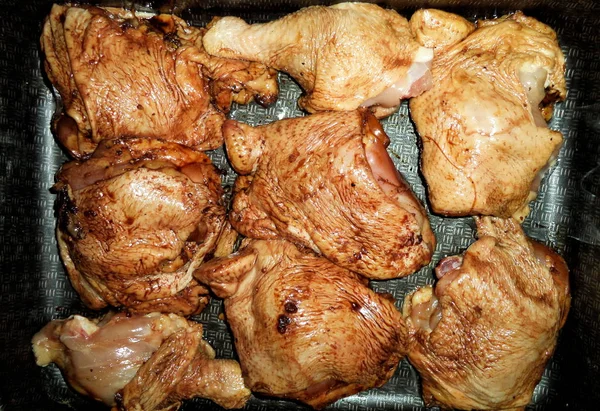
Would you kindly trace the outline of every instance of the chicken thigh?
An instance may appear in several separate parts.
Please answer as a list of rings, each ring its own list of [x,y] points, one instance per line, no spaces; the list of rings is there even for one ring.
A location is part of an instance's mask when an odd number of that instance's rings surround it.
[[[385,149],[389,140],[376,118],[366,110],[349,112],[318,113],[307,117],[284,120],[255,128],[229,119],[224,126],[227,153],[234,169],[241,175],[236,181],[230,220],[235,229],[247,237],[266,239],[283,238],[302,245],[322,254],[336,264],[373,279],[388,279],[411,274],[430,261],[436,243],[425,211],[397,170]]]
[[[376,5],[357,3],[341,3],[329,7],[319,6],[308,7],[269,23],[249,25],[239,18],[227,17],[213,21],[203,39],[204,45],[208,53],[218,56],[256,61],[290,74],[307,93],[300,101],[300,106],[310,112],[329,110],[353,110],[361,106],[374,106],[377,116],[389,115],[396,109],[402,99],[418,95],[431,86],[430,62],[433,56],[432,50],[419,45],[413,38],[407,20],[393,10],[386,10]]]
[[[267,395],[298,400],[306,403],[315,408],[320,408],[341,398],[366,389],[383,385],[392,375],[404,353],[406,332],[400,313],[395,307],[392,298],[372,291],[358,275],[339,267],[307,250],[302,250],[283,240],[246,240],[246,246],[229,257],[213,259],[195,272],[196,279],[210,286],[216,295],[224,299],[227,320],[232,330],[246,385],[253,391]]]
[[[76,315],[64,320],[53,320],[33,337],[32,344],[37,364],[43,367],[56,362],[72,387],[78,392],[121,410],[176,410],[181,400],[196,397],[209,398],[225,408],[241,408],[250,396],[250,392],[244,385],[239,364],[232,360],[216,360],[214,350],[202,338],[202,326],[178,316],[155,313],[141,315],[109,314],[102,319],[92,320]]]
[[[470,410],[494,410],[524,407],[530,402],[535,387],[541,378],[546,363],[554,351],[559,331],[566,319],[570,303],[568,270],[563,259],[545,246],[527,238],[516,220],[488,217],[476,218],[478,239],[462,256],[454,256],[443,259],[436,268],[438,282],[434,289],[430,286],[418,290],[406,297],[403,313],[410,331],[409,360],[420,373],[423,386],[423,396],[427,405]]]
[[[164,138],[203,150],[217,148],[222,144],[221,126],[225,116],[211,104],[210,88],[222,108],[233,100],[246,102],[254,95],[259,95],[258,101],[269,102],[275,98],[277,90],[275,73],[264,66],[231,60],[210,58],[201,45],[201,31],[187,25],[183,20],[171,15],[156,16],[135,14],[123,9],[55,5],[45,23],[41,40],[47,76],[60,94],[63,111],[53,123],[58,140],[74,157],[81,158],[91,154],[100,140],[128,136]],[[252,83],[247,89],[242,82]]]
[[[420,12],[411,18],[411,26],[421,33],[416,37],[429,47],[443,39],[433,61],[433,88],[410,101],[410,111],[422,143],[421,168],[429,189],[429,198],[434,212],[449,216],[488,215],[523,220],[529,212],[529,202],[536,197],[541,176],[555,161],[562,142],[562,133],[548,129],[547,122],[552,112],[551,102],[565,98],[564,57],[559,47],[555,33],[547,26],[519,12],[498,19],[479,21],[476,30],[469,34],[472,29],[466,21],[454,15],[434,14],[436,25],[431,24],[431,13]],[[449,44],[449,38],[458,43]]]
[[[200,311],[208,301],[208,291],[192,279],[192,270],[208,256],[215,253],[226,255],[231,251],[236,236],[226,219],[219,176],[207,156],[175,143],[135,138],[103,141],[91,158],[84,162],[69,162],[59,171],[54,189],[58,192],[58,215],[57,234],[60,253],[74,287],[88,307],[98,309],[110,305],[140,312],[161,311],[188,315]]]

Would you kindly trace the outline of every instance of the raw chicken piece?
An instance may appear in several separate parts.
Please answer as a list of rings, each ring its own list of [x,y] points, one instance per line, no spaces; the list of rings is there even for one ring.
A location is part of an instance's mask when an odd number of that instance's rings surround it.
[[[349,112],[331,112],[315,114],[307,117],[284,120],[256,128],[229,119],[224,126],[227,153],[233,167],[241,175],[236,181],[230,220],[236,230],[248,237],[264,239],[284,238],[307,247],[322,254],[336,264],[370,278],[387,279],[411,274],[430,261],[435,245],[435,239],[424,210],[394,166],[385,149],[389,140],[376,118],[366,110]]]
[[[310,112],[329,110],[353,110],[361,106],[375,106],[375,113],[380,117],[393,113],[402,99],[418,95],[431,86],[430,64],[433,54],[431,50],[420,46],[412,37],[407,20],[392,10],[385,10],[376,5],[356,3],[342,3],[330,7],[318,6],[305,8],[270,23],[249,25],[237,17],[225,17],[212,22],[203,40],[207,52],[216,56],[245,59],[260,62],[289,74],[299,83],[306,93],[300,100],[300,106]]]
[[[411,336],[408,356],[410,361],[420,373],[423,386],[423,394],[426,404],[468,410],[494,410],[525,407],[529,402],[546,364],[555,349],[558,332],[565,322],[570,303],[567,267],[563,259],[545,246],[528,239],[516,220],[484,217],[476,219],[479,239],[467,249],[464,255],[448,257],[442,260],[435,271],[439,280],[434,289],[430,286],[417,290],[406,298],[403,311]]]
[[[73,162],[65,164],[58,174],[55,189],[58,193],[58,217],[57,234],[60,253],[74,287],[88,307],[99,309],[107,305],[122,306],[137,312],[163,311],[187,315],[199,312],[208,302],[208,291],[192,279],[192,269],[213,253],[226,255],[231,251],[235,237],[226,219],[219,176],[206,155],[175,143],[134,138],[102,142],[91,158],[84,162]]]
[[[210,58],[201,47],[201,30],[189,27],[182,19],[169,15],[134,14],[124,9],[88,7],[74,7],[54,5],[44,27],[41,41],[47,75],[60,94],[64,111],[53,123],[58,140],[74,157],[81,158],[92,153],[99,141],[124,136],[163,138],[204,150],[219,147],[222,143],[221,126],[225,116],[212,106],[209,89],[214,93],[220,107],[228,109],[231,101],[247,102],[257,93],[259,101],[270,102],[275,98],[277,91],[275,73],[263,66],[238,61]],[[244,82],[252,83],[247,89]]]
[[[209,285],[216,295],[223,298],[227,319],[234,335],[236,348],[246,384],[253,391],[271,396],[300,400],[315,408],[320,408],[341,398],[366,389],[383,385],[392,375],[404,353],[406,331],[400,314],[390,297],[373,292],[358,275],[335,265],[326,259],[315,255],[311,251],[298,249],[291,243],[281,240],[247,240],[246,246],[229,257],[215,259],[200,267],[194,274],[199,281]]]
[[[166,315],[157,313],[143,315],[109,314],[100,320],[92,320],[76,315],[64,320],[53,320],[33,337],[32,344],[37,364],[41,366],[56,363],[74,389],[99,401],[122,410],[134,410],[177,409],[181,400],[196,397],[209,398],[225,408],[241,408],[250,396],[250,392],[244,385],[239,364],[232,360],[215,360],[214,350],[202,338],[202,326],[173,314]]]
[[[506,218],[511,216],[522,221],[529,212],[529,202],[535,198],[541,176],[555,161],[562,142],[562,133],[548,129],[546,123],[552,111],[551,102],[565,98],[564,58],[554,32],[547,26],[519,12],[502,18],[478,22],[476,30],[463,40],[454,45],[443,43],[433,62],[433,87],[410,102],[411,114],[422,141],[421,168],[429,189],[429,198],[434,212],[451,216],[474,215],[492,215]],[[449,32],[448,36],[456,41],[468,33],[469,29],[461,19],[436,15],[439,21],[438,36]],[[415,20],[426,16],[422,13],[413,17],[412,26],[427,25]],[[435,42],[434,30],[430,28],[426,37]]]

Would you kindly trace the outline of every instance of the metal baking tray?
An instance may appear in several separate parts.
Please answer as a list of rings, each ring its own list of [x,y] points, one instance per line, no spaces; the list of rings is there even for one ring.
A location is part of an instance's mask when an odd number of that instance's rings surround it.
[[[36,366],[30,346],[31,336],[50,320],[74,314],[97,315],[84,307],[69,283],[58,255],[55,237],[54,195],[50,191],[56,171],[67,158],[54,139],[49,126],[55,107],[51,86],[43,73],[39,41],[43,19],[49,13],[52,0],[2,0],[0,36],[0,410],[30,410],[105,409],[99,405],[76,394],[66,386],[56,367],[41,368]],[[407,17],[422,5],[455,12],[472,19],[497,16],[520,9],[554,28],[567,60],[567,100],[557,105],[550,127],[561,131],[566,138],[557,163],[544,177],[538,197],[523,227],[529,235],[551,246],[564,256],[571,270],[572,307],[553,359],[549,362],[528,410],[596,410],[600,400],[600,34],[600,5],[593,0],[560,1],[556,0],[434,0],[428,1],[400,0],[377,3],[396,9]],[[174,11],[192,24],[203,25],[214,15],[237,15],[254,22],[272,19],[305,6],[322,2],[307,0],[227,0],[189,1],[158,2],[100,2],[107,5],[148,10]],[[391,292],[400,302],[406,293],[434,280],[432,269],[442,257],[462,252],[473,241],[474,227],[471,218],[444,218],[431,215],[431,223],[439,242],[432,263],[415,274],[399,280],[371,282],[376,290]],[[343,410],[424,410],[416,371],[404,360],[394,376],[385,386],[338,401],[328,408]],[[389,149],[396,166],[408,181],[419,198],[425,201],[426,191],[419,173],[417,140],[406,102],[398,112],[382,123],[392,142]],[[266,109],[255,104],[234,107],[230,117],[255,125],[305,114],[296,107],[300,89],[288,76],[279,74],[281,90],[278,102]],[[229,329],[219,317],[222,302],[214,298],[208,308],[195,318],[205,326],[205,338],[213,345],[219,357],[235,356]],[[297,403],[254,397],[246,406],[247,410],[306,409]],[[223,184],[230,188],[235,177],[221,149],[210,154],[216,165],[224,171]],[[194,400],[183,405],[184,410],[219,409],[210,401]]]

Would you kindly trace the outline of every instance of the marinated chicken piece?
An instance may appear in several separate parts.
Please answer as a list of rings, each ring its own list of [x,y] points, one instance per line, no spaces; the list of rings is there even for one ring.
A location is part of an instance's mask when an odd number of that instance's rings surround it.
[[[75,157],[82,158],[92,153],[99,141],[126,136],[164,138],[202,150],[218,148],[222,143],[221,127],[225,115],[211,105],[210,89],[215,94],[218,105],[227,109],[231,101],[248,102],[255,93],[259,96],[258,100],[267,103],[275,98],[277,91],[275,72],[263,66],[246,62],[210,58],[201,46],[201,30],[190,27],[181,19],[170,15],[137,15],[123,9],[88,7],[74,7],[55,5],[44,26],[41,42],[45,58],[46,73],[61,97],[63,110],[53,124],[59,142]]]
[[[102,319],[92,320],[76,315],[64,320],[53,320],[33,337],[32,343],[37,365],[44,366],[56,363],[72,387],[81,394],[87,395],[110,406],[119,406],[113,409],[134,410],[177,409],[181,400],[196,397],[209,398],[225,408],[241,408],[250,396],[250,392],[244,385],[239,364],[232,360],[216,360],[214,350],[202,338],[202,326],[173,314],[152,313],[144,315],[109,314]]]
[[[442,43],[440,52],[436,52],[432,69],[434,87],[410,101],[410,111],[422,141],[421,168],[429,189],[429,198],[434,212],[449,216],[488,215],[523,220],[529,212],[529,202],[536,197],[541,176],[555,161],[562,142],[562,133],[548,129],[546,121],[550,118],[552,110],[551,102],[565,98],[564,58],[552,28],[518,12],[502,18],[478,22],[477,29],[461,41],[453,45]],[[458,18],[437,14],[439,35],[430,26],[424,37],[434,42],[448,33],[448,38],[458,40],[469,32],[468,24]],[[411,26],[427,26],[426,13],[414,15]]]
[[[350,112],[332,112],[315,114],[307,117],[284,120],[256,128],[229,119],[224,126],[227,153],[234,169],[241,175],[236,181],[230,220],[235,229],[247,237],[263,239],[283,238],[302,245],[322,254],[336,264],[359,273],[368,278],[387,279],[411,274],[430,261],[435,245],[435,239],[424,210],[396,169],[385,148],[390,141],[376,118],[366,110]]]
[[[137,312],[162,311],[188,315],[199,312],[208,302],[208,290],[193,280],[192,270],[214,253],[228,255],[235,240],[226,217],[219,176],[207,156],[175,143],[153,140],[132,138],[102,142],[91,158],[84,162],[71,162],[64,165],[57,175],[58,209],[57,235],[60,253],[72,283],[86,305],[96,310],[108,305],[127,308]]]
[[[249,25],[239,18],[229,17],[213,20],[203,40],[207,52],[220,57],[237,58],[260,62],[289,74],[299,83],[306,93],[300,100],[300,106],[310,112],[330,110],[353,110],[361,106],[373,106],[377,115],[381,117],[393,113],[402,99],[418,95],[431,86],[430,62],[433,56],[432,50],[419,45],[413,38],[407,20],[392,10],[385,10],[376,5],[356,3],[342,3],[330,7],[318,6],[308,7],[269,23]]]
[[[541,378],[546,363],[554,351],[558,333],[566,319],[570,303],[567,265],[561,257],[545,246],[527,238],[516,220],[488,217],[476,218],[478,239],[462,256],[447,257],[440,262],[436,269],[438,281],[434,289],[430,286],[417,290],[406,298],[403,313],[412,337],[408,354],[410,361],[420,373],[423,386],[423,395],[427,405],[469,410],[524,409],[531,399],[535,387]]]
[[[309,250],[302,250],[283,240],[245,240],[241,250],[231,256],[212,260],[199,268],[194,275],[199,281],[209,285],[216,295],[224,299],[225,313],[235,339],[235,344],[246,384],[252,391],[271,396],[299,400],[315,408],[320,408],[341,398],[366,389],[383,385],[393,374],[404,353],[406,332],[400,313],[395,307],[392,298],[372,291],[361,277],[314,254]]]
[[[198,53],[196,48],[181,44],[176,36],[169,37],[153,28],[149,20],[142,20],[125,11],[63,6],[55,5],[44,27],[42,38],[42,48],[46,58],[45,65],[48,76],[63,100],[64,111],[54,124],[58,139],[73,156],[82,157],[90,154],[101,140],[126,136],[167,137],[173,141],[203,149],[217,148],[223,143],[220,128],[225,116],[210,105],[210,97],[206,91],[207,81],[201,76],[199,65],[190,58]]]
[[[133,378],[115,397],[118,404],[117,410],[176,410],[183,400],[198,397],[212,400],[221,407],[229,409],[244,407],[251,395],[243,380],[241,368],[237,360],[215,359],[215,352],[207,342],[202,340],[202,328],[200,324],[194,324],[194,330],[177,333],[166,341],[147,362],[143,364]]]

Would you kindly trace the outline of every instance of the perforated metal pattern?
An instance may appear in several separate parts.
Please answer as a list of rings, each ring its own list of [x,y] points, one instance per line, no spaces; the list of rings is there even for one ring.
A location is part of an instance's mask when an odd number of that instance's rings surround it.
[[[30,346],[31,336],[50,320],[76,313],[95,315],[84,307],[68,282],[58,256],[54,233],[55,221],[53,209],[54,196],[49,190],[53,183],[54,174],[66,159],[51,134],[49,124],[55,107],[51,90],[42,73],[38,40],[43,19],[50,9],[51,2],[42,0],[23,2],[9,0],[0,3],[3,19],[0,29],[0,345],[0,410],[64,409],[63,403],[77,409],[103,409],[67,388],[55,366],[41,369],[35,365]],[[429,6],[445,7],[469,17],[489,17],[520,8],[555,28],[567,59],[568,100],[557,106],[551,127],[562,131],[566,139],[557,164],[544,178],[539,195],[524,226],[529,235],[549,244],[564,255],[572,271],[571,280],[573,299],[572,310],[557,351],[535,393],[532,409],[595,409],[600,399],[600,319],[600,44],[599,40],[600,8],[593,0],[571,1],[454,1],[427,1]],[[401,301],[405,294],[424,284],[433,282],[432,267],[444,256],[460,253],[473,242],[473,224],[470,218],[453,219],[430,216],[439,244],[431,265],[404,279],[372,283],[376,290],[390,292]],[[382,388],[361,393],[332,405],[331,409],[354,410],[423,410],[416,371],[404,360],[393,378]],[[214,14],[236,14],[253,21],[260,21],[315,2],[283,0],[266,1],[209,1],[199,2],[181,1],[176,9],[185,17],[198,24],[205,22]],[[419,197],[424,201],[426,192],[418,170],[418,148],[407,105],[403,104],[398,112],[383,122],[392,141],[389,150],[396,165]],[[302,115],[296,104],[301,89],[286,76],[280,75],[281,94],[277,103],[267,110],[254,104],[234,108],[231,117],[254,125]],[[234,349],[228,327],[218,317],[222,309],[220,301],[214,300],[197,319],[205,325],[205,337],[215,348],[219,357],[233,357]],[[300,409],[305,407],[290,402],[253,398],[247,410]],[[230,187],[235,177],[221,149],[211,153],[216,165],[227,172],[223,183]],[[407,14],[422,1],[386,1]],[[194,400],[183,406],[187,410],[218,408],[208,401]],[[113,2],[112,4],[129,6],[130,2]]]

